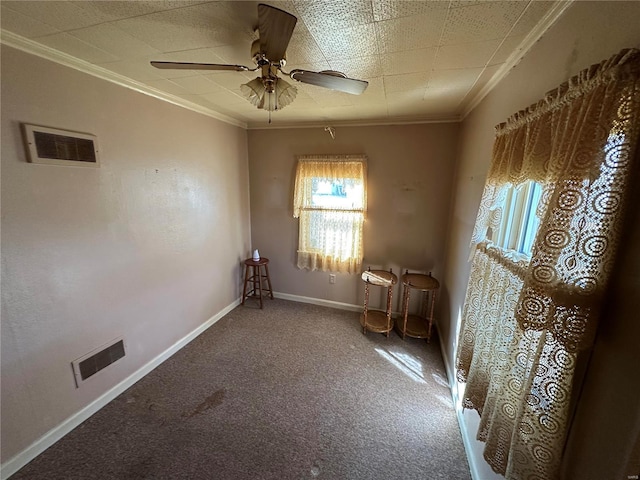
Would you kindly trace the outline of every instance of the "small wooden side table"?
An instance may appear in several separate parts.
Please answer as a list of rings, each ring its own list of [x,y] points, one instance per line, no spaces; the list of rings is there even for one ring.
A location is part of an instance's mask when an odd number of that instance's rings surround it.
[[[245,275],[243,291],[243,296],[241,304],[244,305],[245,299],[250,297],[259,298],[260,308],[263,309],[263,303],[262,299],[263,295],[263,291],[269,294],[271,299],[274,299],[268,268],[269,259],[261,256],[259,260],[255,260],[251,258],[245,260]],[[263,288],[263,282],[266,278],[268,288]],[[252,284],[248,293],[247,291],[247,284]],[[264,268],[264,274],[260,271],[263,266]]]
[[[360,322],[363,327],[363,335],[368,330],[377,333],[385,333],[387,337],[393,328],[393,321],[391,318],[391,310],[393,286],[397,284],[398,277],[390,271],[368,269],[362,275],[362,279],[365,283],[364,311],[360,318]],[[387,287],[387,298],[386,311],[384,312],[377,310],[369,310],[368,306],[370,285]]]
[[[408,271],[402,276],[403,292],[402,322],[398,322],[397,326],[403,339],[407,336],[415,338],[426,338],[428,343],[430,341],[433,321],[433,317],[434,309],[439,283],[431,274],[411,274]],[[417,290],[423,292],[423,296],[420,315],[411,315],[408,313],[410,296],[412,290]]]

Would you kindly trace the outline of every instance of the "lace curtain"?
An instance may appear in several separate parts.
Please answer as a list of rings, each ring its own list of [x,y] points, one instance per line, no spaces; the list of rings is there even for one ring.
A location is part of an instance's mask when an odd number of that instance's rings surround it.
[[[497,127],[493,156],[472,239],[472,266],[463,313],[456,363],[458,381],[466,382],[462,407],[476,409],[481,416],[478,439],[486,442],[484,457],[494,470],[510,479],[557,479],[570,418],[577,354],[593,344],[602,300],[613,265],[638,140],[640,125],[640,50],[624,50],[608,60],[584,70],[537,103]],[[540,181],[544,190],[536,213],[541,221],[530,259],[502,250],[488,240],[500,223],[506,184],[518,185],[528,180]]]
[[[297,267],[303,269],[352,273],[360,271],[363,257],[363,226],[366,209],[366,158],[362,156],[310,156],[298,157],[294,195],[294,217],[299,219],[299,242],[297,256]]]

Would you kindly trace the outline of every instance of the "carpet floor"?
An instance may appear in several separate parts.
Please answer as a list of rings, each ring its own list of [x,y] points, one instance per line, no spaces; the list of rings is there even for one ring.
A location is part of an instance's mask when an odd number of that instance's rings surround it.
[[[358,313],[276,299],[267,301],[263,311],[251,305],[238,307],[10,478],[15,479],[96,479],[339,479],[352,480],[471,479],[470,473],[449,390],[437,338],[428,343],[418,339],[403,340],[394,332],[388,337],[361,330]]]

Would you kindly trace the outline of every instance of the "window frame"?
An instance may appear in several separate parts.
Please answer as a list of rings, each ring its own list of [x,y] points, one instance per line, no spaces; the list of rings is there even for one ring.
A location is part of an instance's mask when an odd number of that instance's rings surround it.
[[[531,257],[532,249],[540,223],[537,213],[538,205],[542,198],[543,186],[540,182],[530,180],[517,185],[505,184],[505,197],[503,201],[502,212],[498,228],[489,236],[493,243],[506,250],[510,250]]]

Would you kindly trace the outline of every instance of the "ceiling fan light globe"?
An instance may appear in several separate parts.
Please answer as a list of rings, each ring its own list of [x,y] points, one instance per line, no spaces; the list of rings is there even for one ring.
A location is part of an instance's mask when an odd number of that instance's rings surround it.
[[[276,92],[278,107],[279,110],[290,104],[296,98],[297,94],[297,88],[279,77],[276,87]]]
[[[258,77],[247,83],[240,86],[241,92],[247,100],[259,109],[270,111],[280,110],[291,103],[296,98],[297,92],[297,88],[288,82],[278,77],[266,79]]]
[[[259,108],[262,108],[259,106],[263,98],[265,89],[261,77],[256,77],[256,78],[247,83],[240,86],[241,92],[246,99],[251,103]]]

